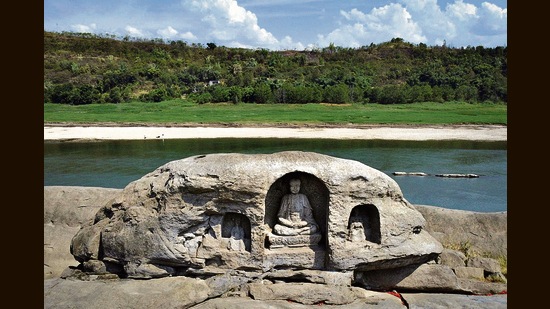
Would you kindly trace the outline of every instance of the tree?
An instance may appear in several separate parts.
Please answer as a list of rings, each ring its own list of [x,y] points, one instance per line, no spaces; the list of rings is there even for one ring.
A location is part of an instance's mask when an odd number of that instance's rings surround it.
[[[333,86],[330,86],[325,88],[323,93],[324,93],[323,97],[325,102],[332,103],[344,103],[349,102],[349,95],[348,86],[342,83]]]
[[[273,102],[273,95],[271,89],[271,88],[267,83],[263,82],[262,83],[258,83],[253,89],[253,101],[257,103],[269,103]]]
[[[389,85],[382,87],[378,97],[378,102],[381,104],[398,104],[407,103],[407,94],[403,86],[395,85]]]
[[[142,101],[147,102],[160,102],[165,100],[169,98],[166,88],[163,86],[148,92],[150,93],[143,94],[140,98]]]
[[[507,101],[507,47],[489,48],[479,47],[455,48],[411,44],[398,37],[388,42],[355,48],[343,48],[331,43],[321,50],[301,51],[270,51],[266,49],[226,48],[211,42],[205,45],[175,41],[152,40],[124,37],[117,39],[110,35],[67,33],[57,34],[44,31],[44,85],[44,102],[53,101],[66,104],[87,104],[91,97],[94,102],[123,102],[132,94],[152,92],[143,99],[171,98],[200,93],[209,81],[221,79],[227,87],[239,86],[243,92],[239,98],[244,101],[301,103],[328,100],[338,102],[379,102],[383,88],[389,85],[408,84],[400,89],[406,102],[441,100],[503,101]],[[164,87],[166,93],[150,91],[152,87]],[[260,82],[271,86],[270,96],[264,86],[259,87]],[[345,85],[347,89],[334,87],[341,84]],[[383,98],[391,98],[391,94],[385,93]],[[329,94],[327,89],[337,92]]]
[[[230,101],[231,97],[230,90],[229,88],[222,85],[216,85],[208,88],[212,88],[212,90],[208,92],[210,92],[212,96],[212,102],[226,102]]]

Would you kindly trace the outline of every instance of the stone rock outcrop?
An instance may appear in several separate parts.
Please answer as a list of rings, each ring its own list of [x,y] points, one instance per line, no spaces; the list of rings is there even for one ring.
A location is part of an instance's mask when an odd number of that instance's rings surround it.
[[[452,268],[444,264],[429,263],[418,265],[411,265],[399,268],[384,270],[375,270],[355,273],[354,284],[369,290],[383,291],[398,290],[404,292],[441,293],[478,294],[484,295],[493,294],[499,294],[507,291],[507,287],[506,280],[496,280],[492,282],[486,279],[483,269],[474,267],[467,267],[463,266]]]
[[[502,256],[507,257],[507,212],[495,212],[487,213],[450,209],[426,205],[415,205],[415,208],[421,212],[426,220],[426,228],[431,235],[448,248],[454,247],[472,251],[472,253],[482,254],[497,257]]]
[[[121,189],[86,187],[46,186],[44,189],[44,278],[52,278],[59,277],[64,269],[70,266],[78,266],[78,263],[71,254],[69,245],[74,235],[80,230],[83,225],[89,225],[100,207],[104,206],[111,199],[120,193]]]
[[[94,264],[96,269],[121,269],[120,276],[141,279],[183,275],[187,272],[199,270],[207,273],[231,269],[266,272],[276,269],[305,269],[347,272],[398,268],[414,264],[421,264],[435,259],[442,251],[442,245],[424,230],[425,220],[421,213],[405,199],[397,183],[387,175],[359,162],[310,152],[289,151],[272,154],[212,154],[195,156],[170,162],[128,185],[116,198],[97,213],[93,223],[82,227],[72,240],[71,252],[83,266],[93,260],[105,265]],[[287,194],[290,180],[298,178],[301,182],[301,193],[306,195],[310,202],[314,219],[318,226],[321,240],[308,246],[272,248],[268,238],[279,219],[277,215],[282,197]],[[351,226],[362,228],[363,237],[349,237]]]
[[[91,281],[69,280],[59,278],[44,280],[44,308],[128,308],[187,308],[207,300],[210,289],[205,281],[200,279],[183,277],[173,277],[155,281],[129,280],[99,280]]]
[[[301,282],[321,284],[330,290],[334,286],[349,286],[353,280],[353,273],[315,270],[298,270],[282,269],[263,274],[256,274],[256,279],[225,270],[211,271],[203,269],[189,269],[185,272],[198,278],[191,278],[183,276],[161,278],[149,280],[124,280],[113,274],[95,274],[83,273],[76,268],[77,262],[69,252],[71,240],[83,223],[94,219],[95,215],[102,206],[111,204],[110,200],[121,193],[122,189],[80,187],[44,187],[44,244],[51,244],[55,242],[56,246],[44,248],[44,264],[51,266],[44,268],[44,308],[152,308],[160,305],[164,308],[296,308],[318,308],[322,303],[308,306],[297,302],[300,298],[290,301],[286,299],[256,300],[249,295],[249,285],[262,282],[266,285],[276,284],[279,290],[301,287],[301,294],[311,294],[319,289],[307,289],[310,285],[297,285]],[[374,291],[363,289],[363,295],[353,294],[355,298],[348,304],[330,307],[356,308],[507,308],[507,297],[505,284],[458,278],[458,285],[453,293],[432,293],[417,285],[415,293],[409,293],[396,288],[400,293]],[[431,206],[414,206],[424,214],[428,226],[437,227],[447,224],[448,228],[434,230],[446,232],[446,239],[469,239],[474,245],[474,239],[486,237],[483,233],[492,232],[495,243],[506,243],[506,220],[499,220],[507,213],[487,213],[465,212]],[[444,249],[440,256],[439,266],[465,267],[467,259],[462,252]],[[494,251],[494,245],[489,242],[480,242],[475,245],[482,252]],[[478,222],[484,222],[495,217],[494,226],[487,230],[485,223],[478,226]],[[404,282],[411,288],[413,280],[420,285],[424,279],[411,278]],[[461,226],[457,233],[452,219],[454,215]],[[90,265],[99,264],[97,260],[89,260]],[[409,278],[422,273],[411,272]],[[311,298],[321,299],[322,294]],[[437,224],[440,220],[447,223]],[[428,264],[433,268],[436,264]]]

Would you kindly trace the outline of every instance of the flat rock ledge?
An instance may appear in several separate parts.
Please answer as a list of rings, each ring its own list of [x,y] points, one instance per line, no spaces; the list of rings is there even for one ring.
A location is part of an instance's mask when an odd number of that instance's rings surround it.
[[[383,292],[368,290],[360,287],[301,282],[288,282],[257,279],[251,280],[245,273],[240,275],[229,273],[205,280],[180,276],[147,280],[117,279],[96,279],[89,281],[57,278],[44,280],[44,308],[195,308],[319,308],[319,306],[332,308],[507,308],[507,294],[486,295],[427,293],[410,293],[394,291]]]

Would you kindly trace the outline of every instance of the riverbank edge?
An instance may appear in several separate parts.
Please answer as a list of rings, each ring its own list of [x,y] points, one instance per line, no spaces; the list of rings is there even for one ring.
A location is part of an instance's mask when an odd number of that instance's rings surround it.
[[[44,122],[44,127],[48,126],[53,127],[228,127],[251,128],[270,128],[274,127],[279,128],[487,128],[496,127],[507,128],[506,124],[357,124],[349,123],[345,124],[315,123],[230,123],[222,122],[216,123],[186,122],[181,123],[177,122],[158,123],[140,122]]]
[[[335,126],[331,125],[291,125],[283,124],[274,126],[258,124],[247,126],[236,124],[194,124],[184,123],[172,124],[98,123],[44,123],[44,140],[69,141],[104,140],[172,139],[207,138],[297,138],[330,139],[383,140],[403,140],[416,141],[439,140],[501,141],[507,141],[507,126],[499,125],[344,125]]]

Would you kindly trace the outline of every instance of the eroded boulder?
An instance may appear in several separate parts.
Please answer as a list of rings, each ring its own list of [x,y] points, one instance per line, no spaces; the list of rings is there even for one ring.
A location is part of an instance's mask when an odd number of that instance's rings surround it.
[[[149,278],[184,275],[191,273],[216,274],[230,269],[252,271],[262,273],[284,269],[301,270],[305,269],[342,272],[390,269],[421,264],[435,259],[443,250],[441,244],[424,229],[425,221],[421,213],[406,200],[396,182],[386,174],[359,162],[311,152],[289,151],[270,154],[246,154],[228,153],[200,155],[170,162],[128,185],[116,198],[97,213],[94,220],[80,230],[71,241],[71,252],[79,262],[94,265],[90,260],[98,260],[121,266],[102,269],[120,269],[120,277]],[[298,206],[288,206],[284,213],[280,211],[282,197],[294,194],[305,195]],[[289,185],[293,179],[298,179],[300,184],[299,193],[295,193]],[[286,225],[284,235],[275,235],[274,227],[278,224]],[[271,246],[269,235],[274,239],[285,238]]]

